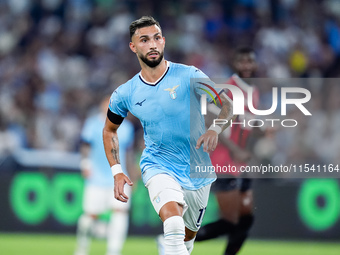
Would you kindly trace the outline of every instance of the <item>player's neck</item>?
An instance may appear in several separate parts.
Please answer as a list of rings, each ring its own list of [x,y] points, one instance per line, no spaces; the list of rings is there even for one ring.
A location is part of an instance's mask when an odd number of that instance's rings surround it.
[[[243,80],[244,78],[243,79],[242,74],[238,73],[235,74],[239,77],[237,78],[239,78]]]
[[[156,67],[152,68],[143,63],[143,65],[141,65],[142,70],[141,71],[141,75],[145,81],[152,83],[156,82],[159,78],[163,76],[167,69],[167,67],[168,65],[166,60],[162,59],[162,61]]]

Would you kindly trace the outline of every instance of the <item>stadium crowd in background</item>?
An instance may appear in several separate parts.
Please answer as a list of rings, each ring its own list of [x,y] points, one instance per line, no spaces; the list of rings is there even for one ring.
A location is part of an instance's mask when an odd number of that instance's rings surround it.
[[[236,46],[252,43],[257,53],[259,66],[259,77],[283,78],[294,77],[340,77],[340,9],[336,0],[282,0],[182,1],[161,1],[77,0],[0,0],[0,137],[14,142],[0,144],[0,157],[18,147],[75,152],[79,150],[79,131],[90,109],[98,105],[101,92],[109,86],[116,87],[139,71],[138,63],[130,60],[134,57],[128,48],[129,32],[127,28],[132,20],[143,15],[152,15],[163,24],[163,33],[168,39],[166,57],[174,61],[196,66],[211,77],[229,77],[232,73],[230,66],[231,55]],[[336,129],[340,124],[340,102],[337,97],[340,89],[337,84],[316,83],[307,86],[312,93],[311,118],[306,118],[297,111],[289,112],[289,116],[299,119],[299,128],[292,130],[283,129],[273,134],[268,134],[256,144],[255,148],[273,148],[270,150],[259,150],[258,158],[267,159],[273,163],[304,162],[334,163],[339,161],[340,136]],[[271,87],[258,83],[261,96],[260,102],[265,109],[271,102]]]

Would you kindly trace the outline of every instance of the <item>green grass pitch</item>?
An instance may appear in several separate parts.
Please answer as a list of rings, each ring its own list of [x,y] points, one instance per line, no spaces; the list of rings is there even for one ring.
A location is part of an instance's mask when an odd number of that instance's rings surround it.
[[[28,234],[14,234],[0,233],[0,255],[73,255],[75,244],[75,236],[71,235]],[[239,255],[244,255],[331,255],[340,255],[340,243],[296,242],[272,241],[266,241],[248,240]],[[156,244],[154,238],[148,237],[129,237],[126,242],[123,251],[123,255],[157,255]],[[223,239],[217,239],[200,243],[196,243],[192,255],[221,255],[225,244]],[[101,240],[93,240],[91,247],[91,251],[90,255],[104,255],[106,246],[105,241]]]

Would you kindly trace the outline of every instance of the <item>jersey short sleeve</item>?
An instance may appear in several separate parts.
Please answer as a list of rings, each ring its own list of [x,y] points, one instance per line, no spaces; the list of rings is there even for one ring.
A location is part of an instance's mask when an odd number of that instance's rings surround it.
[[[128,112],[128,91],[126,91],[126,86],[122,85],[116,89],[112,94],[110,100],[109,106],[109,110],[113,113],[120,116],[124,118],[127,116]]]
[[[215,83],[211,80],[210,80],[208,76],[199,69],[193,66],[192,65],[191,76],[191,83],[196,94],[200,95],[201,96],[206,93],[208,102],[212,102],[214,97],[216,97],[218,93],[215,89]]]

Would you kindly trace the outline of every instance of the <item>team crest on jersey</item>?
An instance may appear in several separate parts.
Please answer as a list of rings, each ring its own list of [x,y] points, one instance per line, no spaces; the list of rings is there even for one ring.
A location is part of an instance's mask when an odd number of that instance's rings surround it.
[[[181,85],[177,85],[172,88],[168,88],[163,90],[165,91],[169,91],[169,92],[171,99],[176,99],[177,97],[176,89]]]

